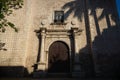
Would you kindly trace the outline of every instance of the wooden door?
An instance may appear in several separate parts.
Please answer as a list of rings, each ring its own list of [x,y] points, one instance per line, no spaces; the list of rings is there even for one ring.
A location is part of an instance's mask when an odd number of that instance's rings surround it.
[[[53,73],[66,73],[70,72],[70,64],[69,55],[69,51],[68,47],[65,43],[58,41],[56,42],[55,42],[50,46],[49,51],[49,55],[48,60],[49,58],[48,68],[48,72]]]

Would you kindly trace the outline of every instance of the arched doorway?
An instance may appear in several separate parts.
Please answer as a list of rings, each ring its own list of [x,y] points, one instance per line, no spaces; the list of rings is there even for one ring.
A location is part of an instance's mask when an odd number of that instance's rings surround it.
[[[49,52],[48,63],[48,73],[69,73],[70,71],[70,62],[69,53],[69,49],[67,45],[63,42],[59,41],[54,42],[49,48]]]

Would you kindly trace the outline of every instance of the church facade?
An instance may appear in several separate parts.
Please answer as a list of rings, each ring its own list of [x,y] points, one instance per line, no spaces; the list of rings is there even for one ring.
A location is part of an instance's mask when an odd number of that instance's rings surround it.
[[[18,10],[14,10],[13,14],[12,14],[6,18],[11,21],[15,24],[18,29],[17,33],[9,27],[7,28],[5,33],[0,32],[0,41],[6,44],[1,48],[0,53],[0,76],[18,76],[16,77],[31,75],[34,77],[60,76],[85,77],[88,77],[93,75],[100,76],[119,76],[120,71],[119,66],[120,66],[119,59],[120,54],[120,50],[119,21],[115,1],[115,0],[108,1],[106,0],[87,0],[87,2],[84,0],[28,0],[24,0],[24,4],[22,8]]]

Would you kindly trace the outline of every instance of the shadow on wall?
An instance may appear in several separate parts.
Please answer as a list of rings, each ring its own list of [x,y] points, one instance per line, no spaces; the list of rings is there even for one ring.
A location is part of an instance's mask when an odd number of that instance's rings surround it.
[[[96,74],[97,76],[108,77],[113,77],[120,76],[119,74],[120,72],[119,65],[120,67],[120,58],[119,60],[120,54],[120,33],[118,23],[117,13],[115,5],[115,0],[89,0],[89,2],[87,2],[88,8],[87,6],[87,10],[91,10],[90,15],[92,15],[94,19],[97,35],[94,40],[93,42],[90,42],[91,36],[89,33],[90,29],[86,26],[85,25],[86,30],[87,43],[86,47],[85,47],[79,51],[79,55],[75,55],[80,57],[81,71],[84,72],[85,76],[90,76],[91,74],[93,65],[92,65],[89,49],[90,44],[92,43],[92,50],[93,55],[94,59],[94,63]],[[75,0],[70,2],[69,2],[65,4],[62,8],[64,9],[68,9],[67,13],[66,11],[65,14],[65,19],[67,19],[69,15],[73,12],[74,12],[74,17],[77,17],[81,22],[83,17],[84,19],[87,16],[82,14],[85,14],[84,7],[84,1],[86,0]],[[24,76],[23,73],[28,74],[28,73],[27,69],[22,66],[11,66],[13,67],[7,66],[0,66],[0,77],[4,76],[4,77],[8,76],[12,77],[13,76],[20,77]],[[104,18],[106,20],[107,26],[109,28],[104,29],[102,33],[100,32],[100,28],[99,21]],[[96,9],[100,9],[99,8],[103,9],[102,14],[98,17],[97,18]],[[111,22],[110,18],[117,24],[113,26],[112,27],[110,20]],[[40,61],[38,59],[40,55],[39,54],[41,53],[38,53],[38,57],[36,62]],[[40,47],[39,50],[38,52],[40,52]],[[90,23],[86,24],[86,25],[90,25],[88,24]],[[41,43],[38,44],[41,45]]]
[[[21,66],[0,66],[0,77],[21,77],[28,76],[28,71],[25,67]]]
[[[81,72],[86,76],[84,77],[89,77],[93,75],[94,74],[92,69],[93,69],[94,66],[96,76],[101,77],[118,77],[120,72],[119,65],[120,67],[120,62],[119,64],[120,58],[119,60],[120,54],[119,55],[120,51],[120,37],[119,33],[120,33],[118,23],[119,22],[117,17],[118,15],[116,9],[115,0],[89,0],[87,3],[87,10],[89,10],[91,11],[89,15],[90,15],[93,16],[96,30],[97,34],[97,35],[92,43],[91,40],[91,35],[89,34],[90,32],[90,28],[87,27],[89,26],[85,26],[86,33],[87,43],[86,47],[85,47],[79,51],[79,55],[77,55],[75,56],[80,56]],[[83,15],[86,14],[86,13],[84,9],[84,0],[75,0],[70,2],[69,2],[65,4],[62,8],[64,9],[68,9],[69,10],[65,12],[65,19],[67,19],[68,18],[70,14],[74,12],[74,17],[77,17],[81,22],[82,20],[82,18],[88,19],[86,18],[88,15]],[[102,33],[101,33],[100,29],[101,25],[99,25],[99,21],[101,20],[104,19],[106,20],[107,27],[108,28],[104,29]],[[96,9],[102,9],[102,12],[100,16],[97,16]],[[94,60],[92,63],[90,52],[91,54],[90,49],[92,48],[93,60]],[[116,25],[111,25],[111,18],[113,22],[115,22]],[[89,25],[89,23],[85,22],[88,23],[85,25]],[[89,22],[89,20],[84,20],[87,21]],[[106,26],[102,26],[102,27],[106,27]],[[39,51],[40,53],[40,49],[39,47]],[[39,61],[38,59],[37,61]],[[91,44],[93,45],[90,45]],[[93,63],[95,64],[92,64]]]
[[[118,14],[114,12],[117,12],[115,0],[109,0],[111,1],[105,0],[99,0],[101,1],[97,0],[87,0],[87,3],[86,3],[88,7],[86,8],[91,11],[90,15],[94,15],[92,16],[97,18],[96,13],[96,9],[103,9],[102,13],[100,13],[102,14],[98,17],[99,18],[94,20],[98,20],[98,21],[104,18],[104,17],[108,17],[108,15],[111,15],[112,20],[116,21],[117,22],[116,20],[119,20],[115,18],[117,18]],[[81,22],[84,17],[84,12],[85,14],[84,9],[84,1],[86,0],[75,0],[70,2],[69,2],[65,4],[62,8],[63,9],[68,9],[65,13],[65,19],[67,19],[68,18],[70,14],[74,13],[74,17],[77,17]],[[109,21],[109,18],[105,18],[108,19]]]
[[[22,8],[23,4],[23,0],[1,0],[0,3],[0,33],[5,33],[5,32],[8,26],[9,27],[10,27],[16,31],[14,32],[18,32],[18,30],[14,24],[15,23],[13,23],[9,21],[8,22],[7,16],[9,16],[14,12],[12,11],[17,10],[21,8]],[[0,40],[0,51],[7,51],[7,49],[5,47],[6,43],[4,43],[4,42]]]
[[[118,22],[119,22],[115,1],[116,0],[87,0],[87,10],[89,10],[91,11],[89,15],[93,16],[95,24],[95,28],[96,28],[97,35],[94,40],[95,41],[91,42],[91,35],[89,34],[90,32],[90,28],[87,27],[89,26],[85,26],[86,30],[87,46],[82,49],[81,49],[79,53],[80,58],[81,68],[82,72],[85,72],[86,77],[87,76],[91,75],[92,69],[93,66],[95,67],[96,76],[107,77],[118,77],[120,72],[120,68],[119,70],[120,65],[119,60],[120,62],[119,56],[120,58],[120,34]],[[84,10],[84,0],[75,0],[70,2],[69,2],[65,4],[62,8],[64,9],[68,9],[67,13],[66,11],[65,14],[65,19],[67,19],[69,15],[73,12],[74,13],[74,17],[77,17],[81,22],[83,17],[84,18],[86,19],[86,22],[89,18],[87,20],[88,12],[86,17],[86,15],[83,16],[83,14],[87,13]],[[103,32],[100,31],[100,28],[99,21],[103,19],[105,19],[107,24],[107,28],[103,30]],[[93,57],[93,61],[94,65],[92,65],[90,64],[92,63],[91,60],[90,50],[90,46],[91,46],[92,50]],[[100,16],[97,16],[96,9],[102,9],[102,12]],[[111,23],[111,19],[114,23],[115,21],[115,23],[114,27]],[[86,25],[90,25],[88,22]],[[104,27],[103,25],[102,27]],[[91,45],[89,44],[93,44]]]
[[[1,0],[0,3],[0,32],[5,32],[8,26],[9,27],[10,27],[14,29],[16,33],[17,31],[18,33],[18,29],[15,27],[14,23],[13,23],[9,21],[8,22],[7,16],[11,16],[9,15],[12,14],[14,10],[16,10],[22,8],[23,4],[23,0]]]
[[[5,44],[7,43],[2,43],[0,40],[0,51],[3,51],[1,50],[6,51],[8,50],[5,48]]]
[[[70,2],[69,2],[65,4],[62,8],[63,9],[68,9],[65,13],[65,19],[67,19],[68,18],[70,14],[74,13],[74,17],[76,17],[80,20],[78,21],[82,21],[83,17],[85,20],[85,28],[86,32],[87,44],[83,49],[81,49],[79,53],[81,55],[77,55],[75,56],[80,56],[80,60],[82,71],[85,75],[86,76],[92,76],[91,71],[93,74],[93,68],[95,64],[95,69],[94,67],[97,76],[118,76],[119,70],[119,55],[120,50],[119,47],[120,47],[119,45],[120,43],[119,42],[120,38],[119,33],[118,20],[117,16],[118,16],[116,9],[115,0],[87,0],[87,5],[86,9],[91,11],[89,15],[85,10],[85,0],[75,0]],[[97,35],[92,43],[91,41],[91,38],[89,24],[89,18],[86,18],[91,15],[92,17],[93,15],[96,30],[97,34]],[[100,29],[99,21],[103,19],[105,19],[107,24],[107,28],[103,30],[103,31],[101,34]],[[97,16],[97,12],[95,11],[98,9],[102,9],[102,12],[100,16]],[[91,51],[93,54],[94,58],[94,64],[91,63],[93,63],[91,59],[91,54],[90,56]],[[115,22],[116,25],[112,26],[111,23],[111,18],[113,22]],[[37,63],[39,60],[40,53],[38,53],[38,56]],[[40,47],[39,46],[39,50],[38,52],[40,52]],[[38,45],[41,45],[41,43],[39,40],[40,44]],[[89,49],[92,49],[92,51],[91,50]],[[102,27],[104,27],[103,25]],[[40,41],[40,38],[39,39]],[[90,45],[91,44],[93,45]],[[37,66],[36,67],[37,69]]]
[[[119,58],[120,56],[120,42],[119,42],[120,40],[119,31],[117,26],[113,26],[110,28],[106,29],[102,32],[101,36],[96,36],[95,39],[92,43],[92,47],[93,55],[94,65],[96,73],[96,76],[101,77],[116,77],[120,76],[119,73],[120,75],[120,62],[119,64],[120,60]],[[87,46],[85,47],[84,48],[80,50],[80,55],[79,55],[80,57],[81,67],[84,72],[86,72],[86,75],[89,75],[90,73],[91,64],[89,63],[91,63],[90,60],[90,55],[88,51],[88,47]]]
[[[18,33],[18,29],[15,27],[14,23],[13,23],[9,21],[8,22],[7,16],[10,16],[13,12],[15,10],[22,8],[23,4],[23,0],[3,0],[1,1],[0,2],[0,33],[5,33],[5,32],[8,26],[9,27],[10,27],[14,29],[16,33],[17,31]],[[6,47],[5,49],[6,43],[3,43],[5,42],[0,40],[0,51],[7,51]]]
[[[63,9],[68,9],[65,13],[65,19],[67,19],[71,13],[72,14],[74,11],[74,17],[77,17],[81,22],[83,17],[84,11],[84,3],[83,5],[84,1],[85,0],[75,0],[70,2],[69,2],[65,4],[62,8]]]

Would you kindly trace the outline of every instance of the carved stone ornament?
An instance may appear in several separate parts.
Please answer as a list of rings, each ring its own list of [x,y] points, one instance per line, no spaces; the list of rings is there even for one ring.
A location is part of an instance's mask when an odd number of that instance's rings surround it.
[[[42,20],[41,23],[41,25],[43,25],[47,24],[47,21],[46,20]]]

